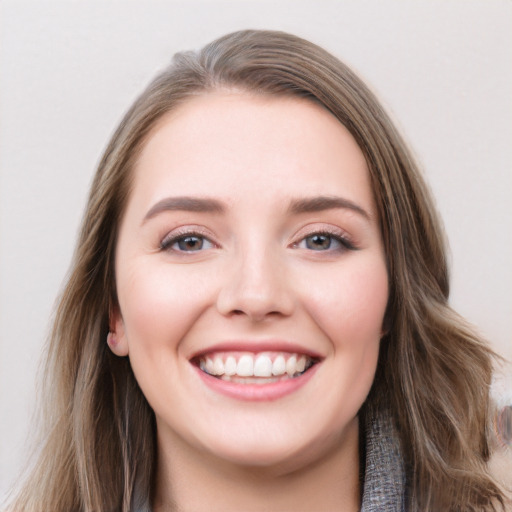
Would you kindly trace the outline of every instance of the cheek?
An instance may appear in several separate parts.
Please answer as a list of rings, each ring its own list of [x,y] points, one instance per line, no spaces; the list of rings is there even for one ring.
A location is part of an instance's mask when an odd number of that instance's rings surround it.
[[[382,333],[383,321],[388,299],[388,278],[385,262],[379,259],[370,264],[341,268],[337,271],[333,271],[319,279],[316,286],[310,286],[310,296],[307,300],[313,316],[335,344],[336,342],[347,343],[379,341]],[[324,286],[318,286],[321,282]]]
[[[366,399],[373,382],[378,359],[383,320],[388,298],[388,280],[387,271],[384,261],[379,258],[352,260],[345,265],[341,264],[325,273],[316,273],[315,278],[301,281],[303,302],[308,309],[309,317],[315,321],[316,326],[329,340],[330,354],[324,361],[324,370],[330,385],[323,383],[321,391],[324,401],[318,406],[322,408],[318,416],[324,417],[326,431],[339,432],[355,417]]]
[[[201,272],[195,272],[192,268],[174,267],[167,265],[147,265],[135,263],[120,273],[118,291],[127,339],[131,353],[141,348],[160,350],[178,347],[181,339],[208,305],[208,298],[211,293],[211,286],[207,286],[206,280]]]
[[[118,294],[131,366],[139,385],[154,411],[164,411],[170,408],[180,407],[179,398],[162,390],[179,389],[184,379],[184,365],[180,364],[180,352],[182,341],[191,331],[196,321],[203,313],[209,302],[208,295],[212,295],[211,288],[204,285],[204,275],[201,279],[190,268],[155,265],[153,260],[149,265],[143,259],[119,269],[118,282]]]

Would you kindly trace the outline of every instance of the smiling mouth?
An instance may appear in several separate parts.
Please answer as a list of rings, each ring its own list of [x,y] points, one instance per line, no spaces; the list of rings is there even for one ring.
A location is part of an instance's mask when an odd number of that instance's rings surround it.
[[[200,356],[196,360],[197,366],[205,373],[224,381],[242,384],[268,384],[296,378],[307,372],[317,361],[313,358],[304,354],[280,352],[263,352],[259,353],[245,352],[226,352]]]

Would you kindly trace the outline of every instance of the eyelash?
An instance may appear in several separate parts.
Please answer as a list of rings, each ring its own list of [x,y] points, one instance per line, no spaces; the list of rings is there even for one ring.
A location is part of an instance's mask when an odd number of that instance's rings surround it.
[[[293,247],[300,248],[298,244],[307,243],[308,239],[315,237],[326,237],[330,239],[329,247],[324,250],[316,250],[306,246],[306,249],[316,252],[342,252],[346,250],[357,250],[357,248],[347,235],[343,234],[337,230],[331,230],[322,229],[324,230],[313,231],[304,236],[297,242],[293,244]],[[336,242],[340,245],[336,248],[331,248],[332,241]]]
[[[199,230],[190,230],[186,229],[184,230],[167,235],[160,243],[160,250],[165,251],[169,251],[185,253],[194,252],[199,252],[204,249],[202,247],[198,250],[190,250],[190,251],[179,249],[173,249],[172,246],[182,241],[184,241],[188,238],[196,238],[202,241],[202,242],[207,241],[212,247],[216,247],[216,244],[209,239],[205,234]]]
[[[338,231],[332,231],[324,229],[323,230],[313,231],[302,237],[299,241],[292,244],[293,248],[302,248],[316,252],[342,252],[346,250],[357,250],[357,248],[347,236]],[[165,251],[171,251],[181,253],[185,253],[200,252],[204,250],[203,245],[205,241],[212,246],[207,249],[218,247],[205,233],[198,230],[191,230],[185,229],[175,233],[167,235],[160,243],[160,250]],[[325,237],[329,238],[329,246],[325,250],[321,249],[313,249],[310,247],[300,247],[300,244],[305,243],[307,244],[307,240],[315,237]],[[183,242],[188,238],[195,238],[201,241],[201,246],[198,250],[175,249],[171,248],[178,243]],[[340,245],[335,248],[331,247],[333,241]]]

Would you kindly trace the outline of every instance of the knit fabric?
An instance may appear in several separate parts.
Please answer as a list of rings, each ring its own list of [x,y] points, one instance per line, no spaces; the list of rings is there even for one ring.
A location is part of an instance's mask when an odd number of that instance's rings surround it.
[[[368,414],[364,428],[366,453],[362,502],[361,512],[405,512],[405,470],[398,437],[389,414],[385,412],[377,414]]]

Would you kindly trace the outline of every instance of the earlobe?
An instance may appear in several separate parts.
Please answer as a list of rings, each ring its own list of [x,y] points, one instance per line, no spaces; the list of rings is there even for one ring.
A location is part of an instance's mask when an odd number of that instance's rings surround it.
[[[124,328],[124,323],[119,313],[111,314],[110,330],[107,336],[107,343],[112,352],[119,357],[123,357],[128,355],[129,351]]]
[[[386,322],[382,327],[380,334],[380,336],[381,340],[387,336],[389,334],[390,330],[390,329]]]
[[[388,307],[385,313],[381,330],[381,339],[387,336],[391,330],[391,321],[389,308]]]

